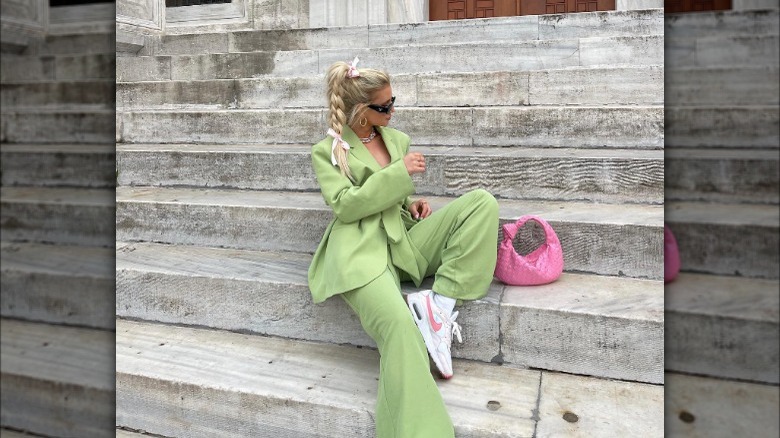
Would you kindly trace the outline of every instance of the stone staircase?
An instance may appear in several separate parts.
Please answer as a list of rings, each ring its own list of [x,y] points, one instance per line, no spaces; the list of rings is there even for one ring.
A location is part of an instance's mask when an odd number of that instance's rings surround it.
[[[778,292],[778,239],[780,188],[778,153],[780,138],[780,105],[778,51],[780,9],[769,9],[668,15],[666,21],[666,221],[675,234],[680,250],[682,274],[666,287],[666,388],[667,432],[679,436],[777,436],[780,431],[778,422],[780,358],[778,351],[778,331],[780,327]]]
[[[114,435],[114,360],[115,331],[114,304],[115,214],[114,77],[115,67],[113,17],[107,16],[109,26],[94,22],[88,31],[73,25],[68,32],[52,32],[18,52],[2,52],[2,128],[0,150],[2,161],[2,241],[0,245],[2,268],[2,419],[2,436],[97,437]]]
[[[663,266],[663,10],[648,10],[336,28],[165,35],[149,42],[134,56],[117,57],[117,189],[116,194],[117,428],[124,436],[146,433],[164,436],[372,436],[378,365],[375,345],[340,299],[313,305],[305,278],[311,256],[331,216],[317,188],[309,159],[310,146],[325,136],[324,72],[332,62],[360,57],[361,65],[385,69],[391,74],[398,105],[392,124],[412,136],[412,148],[429,156],[427,173],[414,179],[418,190],[436,209],[468,190],[484,188],[498,196],[502,224],[530,212],[547,218],[559,234],[566,258],[565,272],[558,282],[536,288],[507,287],[495,281],[487,297],[460,308],[465,343],[454,346],[455,379],[438,383],[461,437],[540,436],[571,433],[589,436],[662,435],[664,361]],[[525,239],[538,242],[538,228],[523,232]]]

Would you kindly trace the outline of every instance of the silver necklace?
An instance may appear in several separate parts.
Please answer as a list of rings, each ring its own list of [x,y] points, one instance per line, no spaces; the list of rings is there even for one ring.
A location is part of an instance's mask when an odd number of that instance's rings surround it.
[[[370,141],[374,139],[377,133],[375,129],[373,129],[371,133],[368,137],[362,138],[364,137],[359,137],[360,141],[365,144],[370,142]]]

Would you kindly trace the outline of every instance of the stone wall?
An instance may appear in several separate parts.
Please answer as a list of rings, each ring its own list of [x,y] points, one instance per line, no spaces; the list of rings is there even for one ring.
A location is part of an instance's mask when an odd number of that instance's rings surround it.
[[[664,0],[616,0],[616,10],[637,10],[659,8],[664,8]]]
[[[778,0],[732,0],[732,9],[737,10],[764,9],[778,8],[779,5]]]
[[[48,4],[38,0],[3,0],[0,4],[0,40],[3,52],[20,52],[29,45],[32,40],[40,39],[46,34],[48,25]]]

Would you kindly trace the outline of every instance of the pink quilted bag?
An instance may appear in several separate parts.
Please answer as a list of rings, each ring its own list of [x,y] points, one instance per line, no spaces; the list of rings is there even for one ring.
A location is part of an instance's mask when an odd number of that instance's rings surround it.
[[[677,276],[680,270],[680,259],[678,245],[675,237],[669,228],[664,223],[664,279],[665,283],[673,281]]]
[[[503,231],[504,239],[499,247],[495,272],[495,277],[507,285],[539,285],[553,282],[561,275],[564,263],[561,245],[556,234],[550,225],[544,220],[537,216],[531,215],[524,215],[515,222],[503,225]],[[528,220],[533,220],[541,225],[545,233],[546,241],[532,252],[524,256],[517,253],[513,246],[513,241],[519,228],[523,226]]]

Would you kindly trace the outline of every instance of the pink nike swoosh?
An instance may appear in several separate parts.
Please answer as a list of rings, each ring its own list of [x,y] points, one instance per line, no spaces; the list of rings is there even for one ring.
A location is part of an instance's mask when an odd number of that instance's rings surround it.
[[[427,305],[428,317],[435,332],[438,332],[442,327],[442,323],[437,322],[434,318],[434,316],[431,309],[432,304],[431,302],[430,295],[426,296],[427,301]]]

